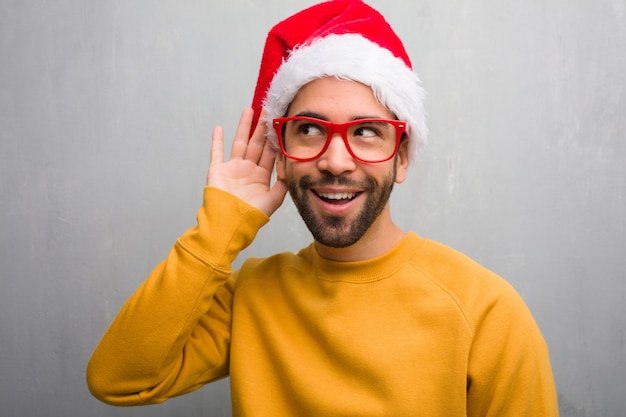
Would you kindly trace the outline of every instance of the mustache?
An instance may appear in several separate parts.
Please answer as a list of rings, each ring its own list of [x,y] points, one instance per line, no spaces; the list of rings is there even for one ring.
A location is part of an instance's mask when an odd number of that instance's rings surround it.
[[[315,187],[319,187],[339,185],[361,189],[368,191],[375,189],[377,184],[370,178],[366,178],[362,180],[355,180],[343,175],[335,176],[324,171],[319,178],[314,178],[310,176],[303,176],[298,183],[302,189],[306,189]]]

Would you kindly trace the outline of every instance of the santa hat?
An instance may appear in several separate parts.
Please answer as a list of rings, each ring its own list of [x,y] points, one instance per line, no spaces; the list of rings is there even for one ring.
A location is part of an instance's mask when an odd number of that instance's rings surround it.
[[[264,121],[268,127],[272,126],[272,118],[285,116],[288,107],[301,87],[318,78],[329,76],[356,81],[370,86],[377,100],[408,125],[409,149],[413,157],[426,146],[427,132],[423,103],[424,91],[401,41],[381,14],[360,0],[334,0],[312,6],[282,21],[272,28],[267,37],[252,105],[255,112],[254,127],[264,108]],[[269,128],[267,134],[270,141],[277,146],[277,137],[273,129]]]

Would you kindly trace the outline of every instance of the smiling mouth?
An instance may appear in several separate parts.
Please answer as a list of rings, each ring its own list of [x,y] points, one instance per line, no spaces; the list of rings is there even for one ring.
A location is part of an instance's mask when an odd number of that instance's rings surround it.
[[[320,193],[316,192],[315,194],[322,200],[327,202],[334,203],[342,203],[350,201],[354,199],[360,193],[352,192],[330,193]]]

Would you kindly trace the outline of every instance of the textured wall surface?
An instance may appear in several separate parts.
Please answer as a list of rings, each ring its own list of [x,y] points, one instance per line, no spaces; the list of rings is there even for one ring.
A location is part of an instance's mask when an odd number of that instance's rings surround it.
[[[212,126],[221,123],[232,136],[242,107],[250,104],[265,34],[275,22],[312,2],[300,0],[162,1],[72,1],[0,0],[0,416],[229,416],[228,379],[162,405],[139,408],[113,408],[91,398],[84,381],[85,366],[92,351],[119,307],[168,251],[178,235],[194,224],[204,185]],[[626,0],[528,0],[446,1],[372,0],[401,35],[427,90],[431,146],[412,169],[410,180],[395,189],[391,208],[400,226],[460,249],[509,280],[527,301],[549,343],[563,417],[620,417],[626,410],[626,135]],[[289,200],[242,256],[264,256],[276,251],[296,250],[311,240]]]

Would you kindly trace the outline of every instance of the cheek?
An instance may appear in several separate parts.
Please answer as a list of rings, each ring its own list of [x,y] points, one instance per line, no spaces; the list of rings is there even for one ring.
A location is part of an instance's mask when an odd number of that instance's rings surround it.
[[[304,176],[315,176],[319,174],[313,162],[297,162],[289,159],[283,156],[281,159],[277,160],[276,167],[277,178],[280,180],[285,182],[294,181]]]

